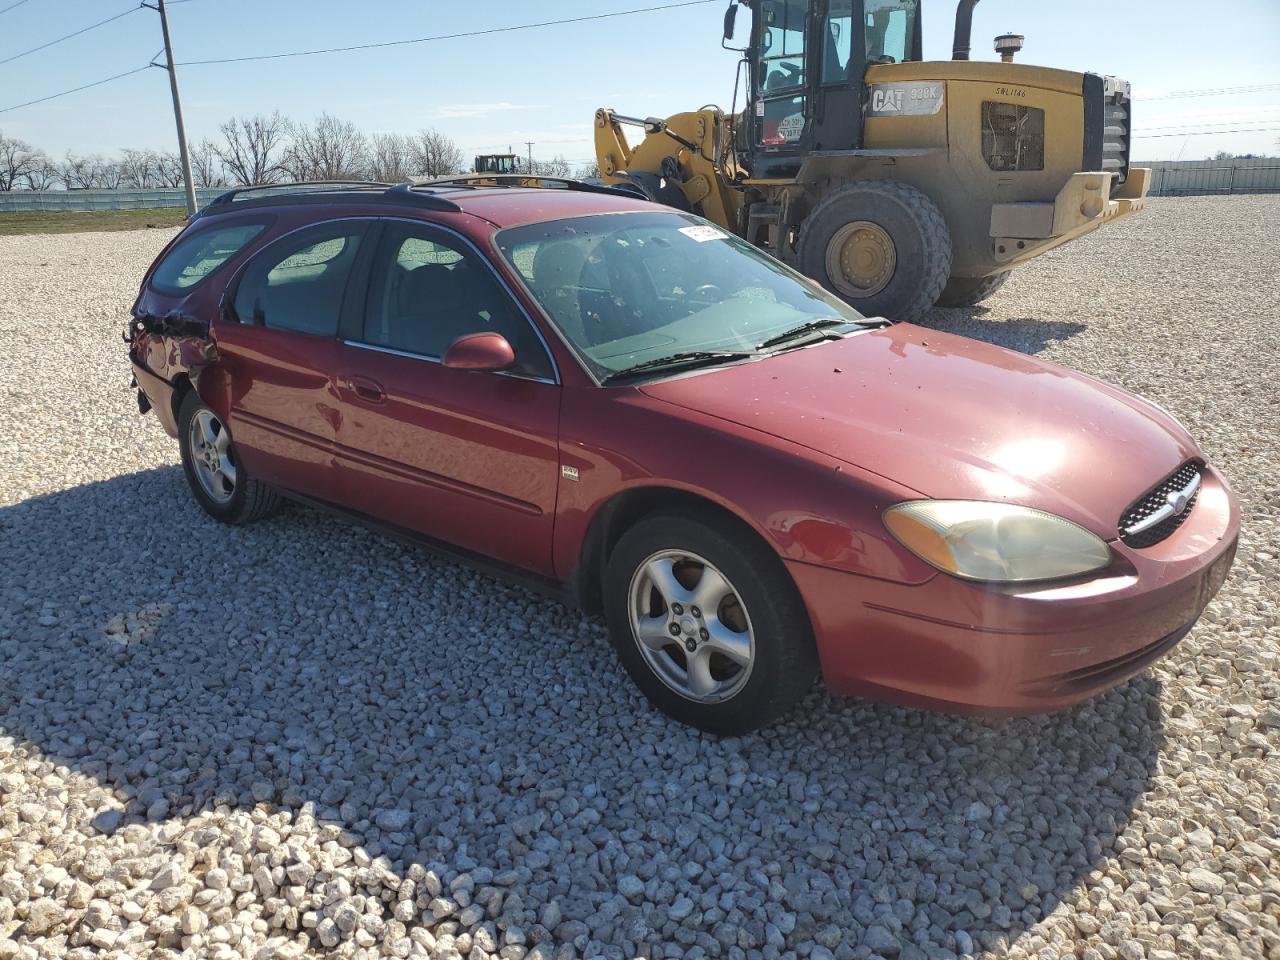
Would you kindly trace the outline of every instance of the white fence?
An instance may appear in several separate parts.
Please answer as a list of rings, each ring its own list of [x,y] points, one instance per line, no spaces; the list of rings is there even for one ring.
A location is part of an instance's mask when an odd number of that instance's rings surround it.
[[[117,210],[168,207],[184,208],[186,203],[183,188],[166,188],[161,189],[75,190],[38,191],[18,190],[0,193],[0,214],[17,212],[78,211]],[[196,188],[197,203],[202,206],[230,188],[226,187]]]
[[[1149,194],[1153,196],[1181,196],[1190,195],[1280,192],[1280,158],[1258,158],[1225,160],[1133,162],[1134,166],[1152,167],[1152,178]]]
[[[1222,160],[1133,162],[1134,166],[1152,167],[1151,196],[1280,192],[1280,158]],[[72,190],[0,192],[0,213],[22,212],[118,210],[185,206],[185,195],[181,188],[158,189]],[[231,187],[196,189],[198,205],[202,206]]]

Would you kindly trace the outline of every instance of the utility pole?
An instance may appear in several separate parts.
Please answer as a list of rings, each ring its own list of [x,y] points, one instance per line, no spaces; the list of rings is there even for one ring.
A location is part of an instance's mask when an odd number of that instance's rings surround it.
[[[162,28],[166,60],[165,68],[169,76],[185,191],[187,212],[189,216],[196,212],[197,206],[181,104],[177,81],[175,64],[165,4],[165,0],[156,0],[156,5],[142,4],[158,11]]]
[[[526,143],[528,151],[528,162],[527,173],[531,176],[534,172],[532,157],[532,150],[533,142],[527,141]]]

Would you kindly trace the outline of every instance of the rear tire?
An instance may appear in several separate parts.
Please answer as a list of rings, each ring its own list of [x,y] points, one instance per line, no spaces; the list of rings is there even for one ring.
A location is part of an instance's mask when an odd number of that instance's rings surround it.
[[[237,454],[228,429],[217,414],[203,402],[192,388],[183,399],[179,413],[179,441],[182,464],[193,496],[206,513],[219,521],[233,525],[247,524],[263,518],[276,511],[280,503],[279,494],[271,488],[249,476]]]
[[[973,306],[985,300],[996,293],[1008,279],[1010,271],[1006,270],[986,277],[976,278],[950,277],[936,304],[943,307],[962,307]]]
[[[936,303],[949,278],[952,261],[952,245],[948,227],[937,205],[922,192],[906,183],[885,180],[852,182],[824,198],[803,222],[798,247],[800,269],[864,315],[907,321],[919,319]]]
[[[727,523],[689,513],[655,515],[639,522],[624,534],[609,556],[604,585],[604,603],[611,643],[634,682],[654,705],[678,721],[721,736],[743,734],[770,723],[793,706],[809,690],[818,671],[818,659],[806,609],[777,555],[754,535]]]

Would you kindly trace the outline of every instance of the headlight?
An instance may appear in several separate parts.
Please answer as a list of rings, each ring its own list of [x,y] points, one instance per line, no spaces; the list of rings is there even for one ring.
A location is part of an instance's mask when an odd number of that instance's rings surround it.
[[[1095,535],[1068,520],[1034,509],[1003,503],[972,501],[921,500],[903,503],[888,509],[883,516],[887,528],[902,544],[926,562],[950,574],[969,580],[1000,582],[1022,582],[1071,577],[1104,567],[1111,561],[1109,547]]]

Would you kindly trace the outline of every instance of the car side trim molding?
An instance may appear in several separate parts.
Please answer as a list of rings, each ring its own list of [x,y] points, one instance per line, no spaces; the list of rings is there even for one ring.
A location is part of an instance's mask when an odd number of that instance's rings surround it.
[[[539,516],[544,512],[541,507],[534,503],[502,495],[489,490],[400,463],[323,438],[287,427],[279,423],[248,412],[233,406],[232,419],[295,442],[323,451],[340,460],[423,485],[477,499],[526,515]]]

